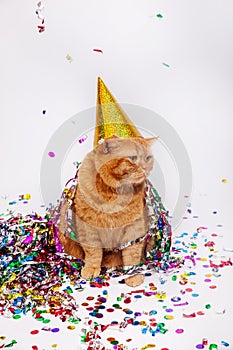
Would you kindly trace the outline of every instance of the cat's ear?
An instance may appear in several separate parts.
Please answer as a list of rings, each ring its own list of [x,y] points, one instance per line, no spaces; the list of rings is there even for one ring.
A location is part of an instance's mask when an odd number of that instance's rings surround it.
[[[104,140],[100,146],[100,150],[102,154],[103,153],[106,154],[111,153],[118,148],[119,148],[119,138],[115,137],[111,138],[109,138]]]
[[[149,138],[145,138],[145,141],[150,145],[151,145],[160,137],[151,137]]]

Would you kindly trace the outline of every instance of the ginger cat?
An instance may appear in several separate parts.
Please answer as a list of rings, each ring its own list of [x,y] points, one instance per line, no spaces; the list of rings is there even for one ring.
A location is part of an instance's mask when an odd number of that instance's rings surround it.
[[[62,207],[59,230],[59,237],[65,252],[78,258],[84,259],[85,265],[81,272],[81,276],[86,279],[97,277],[100,273],[101,266],[111,267],[120,265],[127,266],[135,265],[143,261],[146,247],[146,240],[142,240],[115,253],[114,249],[120,247],[124,244],[145,236],[148,231],[148,215],[145,203],[145,191],[146,179],[153,167],[154,159],[150,147],[155,138],[134,137],[126,139],[113,137],[103,141],[100,145],[86,155],[80,167],[78,178],[78,184],[71,208],[75,214],[76,236],[77,242],[63,234],[65,225],[64,216],[68,204]],[[126,278],[126,284],[133,287],[141,284],[144,280],[144,276],[140,273]]]

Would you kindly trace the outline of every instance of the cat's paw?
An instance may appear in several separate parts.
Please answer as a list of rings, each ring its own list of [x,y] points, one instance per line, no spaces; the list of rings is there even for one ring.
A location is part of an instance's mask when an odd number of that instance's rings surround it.
[[[100,268],[86,267],[85,267],[81,270],[81,274],[82,278],[87,279],[98,277],[100,273]]]
[[[140,274],[135,274],[137,275],[134,275],[125,279],[125,283],[129,286],[131,287],[135,287],[138,286],[144,282],[144,275]]]

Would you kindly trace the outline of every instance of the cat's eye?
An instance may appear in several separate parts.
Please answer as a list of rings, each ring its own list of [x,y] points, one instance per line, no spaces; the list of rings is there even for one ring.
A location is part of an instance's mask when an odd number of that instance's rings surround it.
[[[137,156],[129,156],[129,159],[133,160],[131,161],[136,161],[137,160]]]
[[[148,155],[150,156],[147,156],[145,160],[148,161],[152,159],[152,156]]]

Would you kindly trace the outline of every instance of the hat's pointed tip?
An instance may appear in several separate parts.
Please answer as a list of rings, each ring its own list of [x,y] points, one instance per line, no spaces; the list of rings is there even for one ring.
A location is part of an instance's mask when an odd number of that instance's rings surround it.
[[[103,83],[103,81],[101,77],[99,75],[97,79],[98,85],[102,83]]]

